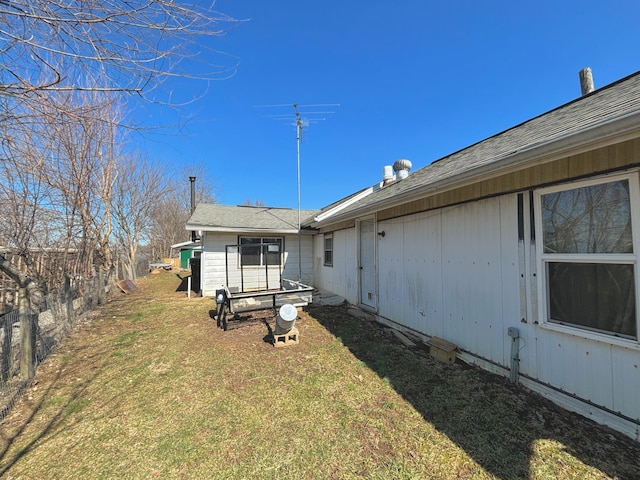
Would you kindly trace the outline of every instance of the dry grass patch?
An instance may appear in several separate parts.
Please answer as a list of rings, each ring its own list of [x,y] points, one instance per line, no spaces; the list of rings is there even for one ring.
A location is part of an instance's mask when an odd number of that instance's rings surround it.
[[[209,315],[214,306],[212,299],[188,298],[176,291],[181,279],[168,272],[140,280],[138,291],[110,302],[79,328],[39,368],[34,383],[0,429],[2,436],[1,472],[8,478],[258,478],[262,479],[369,478],[639,478],[640,445],[605,428],[564,411],[498,378],[459,364],[451,366],[436,363],[419,350],[407,350],[382,328],[347,316],[343,308],[308,308],[299,318],[300,344],[278,349],[265,342],[267,317],[234,322],[226,333],[216,328]]]

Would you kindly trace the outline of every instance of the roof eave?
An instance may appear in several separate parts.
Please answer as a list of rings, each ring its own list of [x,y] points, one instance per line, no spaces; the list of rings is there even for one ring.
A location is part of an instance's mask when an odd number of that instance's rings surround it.
[[[369,187],[361,191],[361,192],[336,206],[312,218],[310,218],[303,222],[303,226],[307,226],[314,228],[319,225],[325,220],[331,218],[342,210],[372,193],[374,191],[374,187]]]
[[[277,228],[266,228],[224,227],[204,226],[202,225],[186,224],[186,230],[191,231],[211,232],[218,233],[244,233],[267,234],[298,234],[298,229],[296,228],[287,229]],[[302,233],[305,233],[303,229]]]
[[[521,169],[525,166],[548,163],[570,153],[576,154],[640,136],[640,110],[621,117],[542,143],[527,147],[509,154],[493,162],[463,171],[459,173],[431,183],[426,183],[398,193],[392,200],[382,199],[357,209],[342,213],[338,212],[324,221],[315,223],[314,227],[351,219],[372,214],[384,208],[391,208],[428,195],[433,195],[445,192],[452,189],[462,187],[499,174],[503,174]]]

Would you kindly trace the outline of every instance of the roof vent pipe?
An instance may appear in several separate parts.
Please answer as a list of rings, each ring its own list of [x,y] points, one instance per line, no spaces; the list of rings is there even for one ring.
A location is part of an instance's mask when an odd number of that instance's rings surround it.
[[[394,178],[393,170],[391,165],[385,165],[383,168],[383,186],[393,182]]]
[[[579,73],[581,89],[581,95],[583,96],[588,94],[594,91],[595,89],[592,74],[590,67],[582,68]]]
[[[189,176],[190,184],[190,192],[191,212],[192,216],[196,208],[195,201],[195,182],[196,176]],[[191,241],[194,242],[200,240],[200,235],[195,231],[191,231]]]
[[[393,169],[396,173],[396,179],[403,179],[407,177],[412,166],[411,160],[404,159],[400,159],[395,161],[393,165]]]
[[[193,214],[195,210],[195,182],[196,178],[195,176],[191,176],[189,177],[190,183],[190,198],[191,214]]]

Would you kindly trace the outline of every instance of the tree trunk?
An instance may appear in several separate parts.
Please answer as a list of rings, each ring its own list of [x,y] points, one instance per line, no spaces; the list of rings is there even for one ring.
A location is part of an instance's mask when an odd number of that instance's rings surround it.
[[[105,290],[105,275],[104,271],[100,266],[98,273],[98,304],[101,305],[105,303],[106,303]]]

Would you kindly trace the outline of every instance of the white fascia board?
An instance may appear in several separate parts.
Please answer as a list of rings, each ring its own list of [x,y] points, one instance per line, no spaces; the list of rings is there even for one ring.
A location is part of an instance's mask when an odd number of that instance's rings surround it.
[[[238,233],[242,234],[247,233],[252,233],[264,235],[281,234],[298,234],[298,229],[271,229],[249,228],[240,228],[218,227],[210,227],[199,225],[187,225],[185,230],[195,230],[204,232],[227,233]],[[306,233],[303,230],[302,233]]]
[[[396,195],[393,200],[383,199],[359,210],[348,212],[345,216],[338,213],[330,220],[340,221],[375,213],[383,208],[391,208],[428,195],[430,196],[475,183],[482,180],[521,169],[526,166],[547,163],[565,156],[577,154],[634,138],[640,137],[640,110],[615,119],[545,142],[530,146],[506,155],[500,159],[461,172],[438,181],[417,186]]]
[[[200,246],[200,242],[186,241],[184,242],[182,242],[171,245],[171,248],[180,248],[186,246],[193,246],[195,247]]]
[[[331,217],[336,214],[340,211],[372,193],[375,189],[373,187],[369,187],[353,197],[329,210],[326,211],[315,217],[314,217],[312,225],[319,223],[326,219]]]

